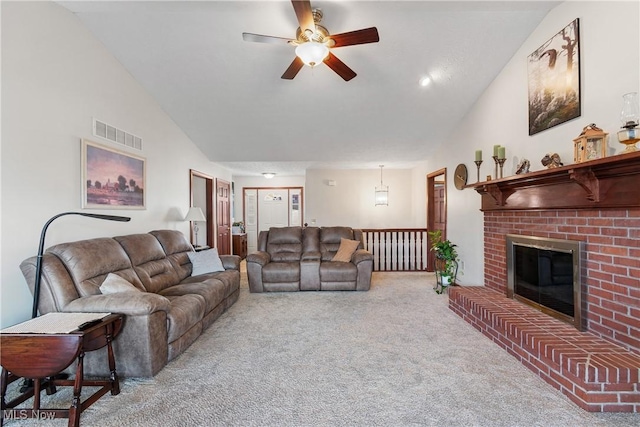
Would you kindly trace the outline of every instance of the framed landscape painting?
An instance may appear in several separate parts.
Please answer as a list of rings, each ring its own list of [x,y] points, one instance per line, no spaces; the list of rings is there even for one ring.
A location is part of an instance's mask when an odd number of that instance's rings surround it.
[[[82,208],[118,209],[145,209],[145,197],[146,163],[144,158],[127,153],[86,140],[82,140]]]
[[[576,19],[569,24],[535,51],[528,58],[529,136],[537,133],[580,116],[581,112],[580,94],[579,19]]]

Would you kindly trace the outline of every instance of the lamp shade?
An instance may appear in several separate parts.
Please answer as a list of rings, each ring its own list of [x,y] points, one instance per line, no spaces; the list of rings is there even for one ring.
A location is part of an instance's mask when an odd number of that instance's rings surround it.
[[[378,206],[388,206],[388,186],[381,185],[381,186],[375,188],[375,205]]]
[[[206,218],[201,209],[202,208],[196,207],[190,207],[188,212],[184,220],[187,221],[206,221]]]
[[[308,66],[313,67],[324,61],[323,60],[327,57],[329,53],[329,48],[323,44],[317,42],[311,41],[299,45],[295,50],[296,55]]]

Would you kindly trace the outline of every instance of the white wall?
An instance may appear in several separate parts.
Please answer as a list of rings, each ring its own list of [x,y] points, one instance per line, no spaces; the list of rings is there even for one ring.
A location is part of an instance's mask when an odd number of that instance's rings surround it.
[[[524,157],[531,161],[532,171],[543,169],[540,160],[547,152],[558,152],[566,165],[573,162],[573,139],[579,135],[585,125],[593,122],[611,134],[609,146],[618,154],[625,148],[618,143],[615,134],[620,127],[619,115],[622,107],[622,94],[640,90],[640,37],[638,24],[640,13],[638,2],[579,2],[569,1],[559,5],[547,15],[469,112],[458,129],[429,160],[430,165],[448,168],[448,237],[459,246],[461,259],[465,264],[464,275],[458,278],[460,283],[470,285],[483,285],[483,234],[483,216],[480,210],[480,196],[470,188],[459,192],[453,186],[452,173],[457,163],[464,162],[470,173],[470,182],[475,182],[476,168],[473,162],[475,149],[482,149],[484,156],[480,177],[493,173],[492,148],[494,144],[505,145],[508,159],[505,168],[505,176],[512,175],[518,162]],[[578,118],[532,136],[528,136],[527,83],[527,56],[576,18],[580,18],[580,50],[582,115]]]
[[[359,228],[403,228],[424,227],[426,223],[424,216],[415,219],[416,204],[424,206],[425,202],[424,196],[420,199],[414,199],[414,187],[420,184],[414,183],[412,170],[408,169],[383,169],[383,184],[389,186],[389,206],[375,206],[375,187],[380,185],[380,169],[365,170],[311,169],[307,171],[305,189],[306,222],[320,226],[344,225]],[[330,180],[335,181],[335,186],[327,185]]]
[[[232,177],[228,171],[211,163],[104,47],[80,23],[69,11],[52,2],[2,2],[2,151],[1,238],[2,248],[0,292],[1,296],[1,328],[30,318],[32,298],[19,269],[20,261],[36,254],[40,231],[47,219],[60,212],[81,209],[80,139],[86,138],[111,146],[115,145],[92,136],[92,116],[144,138],[144,150],[139,154],[147,159],[147,177],[145,186],[147,206],[145,210],[93,210],[89,212],[131,216],[129,223],[103,221],[73,216],[63,217],[51,224],[45,246],[87,238],[143,232],[161,228],[177,229],[188,235],[189,224],[182,221],[189,205],[189,168],[230,181]]]

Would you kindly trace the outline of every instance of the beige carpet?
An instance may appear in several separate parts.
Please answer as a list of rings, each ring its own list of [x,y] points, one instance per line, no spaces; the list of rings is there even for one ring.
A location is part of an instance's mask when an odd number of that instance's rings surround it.
[[[321,292],[250,294],[244,280],[239,301],[184,353],[152,379],[123,381],[120,396],[106,396],[82,414],[82,426],[565,426],[640,426],[640,414],[591,414],[580,409],[449,310],[447,296],[434,294],[432,274],[423,273],[374,273],[372,289],[368,292]],[[66,420],[49,421],[9,421],[6,426],[65,426]],[[69,396],[65,390],[52,397],[58,401]]]

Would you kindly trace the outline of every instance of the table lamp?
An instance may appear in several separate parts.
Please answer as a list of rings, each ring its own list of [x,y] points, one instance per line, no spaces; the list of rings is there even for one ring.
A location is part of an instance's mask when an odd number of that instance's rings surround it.
[[[201,221],[206,222],[206,218],[203,213],[200,207],[190,207],[188,212],[184,220],[193,222],[193,228],[195,236],[195,246],[198,247],[198,234],[199,228],[196,222]]]

